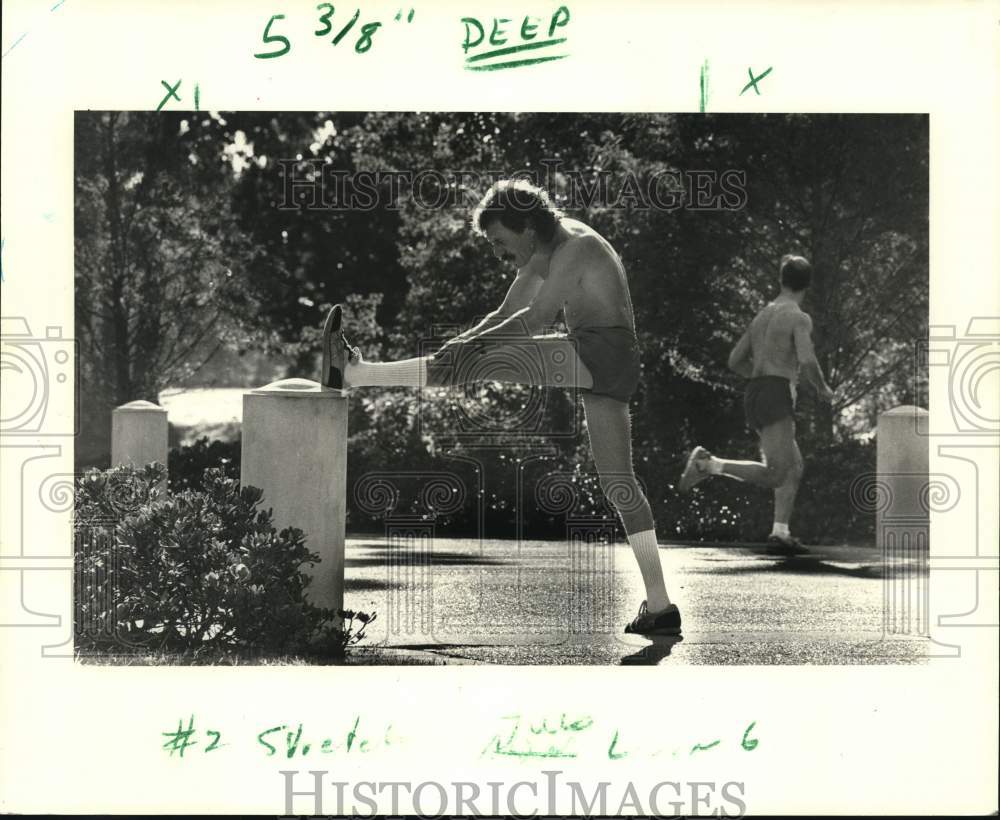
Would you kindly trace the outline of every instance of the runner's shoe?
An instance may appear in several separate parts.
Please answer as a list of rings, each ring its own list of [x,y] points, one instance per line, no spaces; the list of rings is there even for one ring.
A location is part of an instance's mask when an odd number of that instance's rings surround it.
[[[781,536],[773,533],[767,537],[767,541],[770,546],[769,551],[771,554],[784,555],[799,555],[808,553],[808,549],[804,547],[799,539],[793,536]]]
[[[690,491],[696,484],[710,477],[709,466],[711,455],[705,448],[698,446],[692,450],[678,485],[678,490],[683,493]]]
[[[321,375],[321,386],[337,389],[345,389],[344,377],[345,369],[348,360],[357,362],[361,360],[360,350],[350,344],[342,331],[343,309],[341,305],[337,304],[332,308],[325,321],[322,338],[323,356]]]
[[[655,613],[648,613],[647,602],[643,601],[640,607],[639,612],[635,619],[625,627],[624,633],[631,634],[675,636],[681,634],[681,616],[679,610],[675,604],[670,604],[662,611]]]

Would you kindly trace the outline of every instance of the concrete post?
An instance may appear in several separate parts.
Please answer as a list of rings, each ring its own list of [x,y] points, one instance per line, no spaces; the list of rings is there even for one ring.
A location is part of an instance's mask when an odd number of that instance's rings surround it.
[[[900,406],[880,415],[877,430],[877,456],[878,498],[876,509],[876,535],[886,565],[884,607],[886,633],[927,635],[929,626],[928,610],[929,512],[928,508],[929,464],[928,413],[922,407]]]
[[[273,508],[273,521],[277,530],[293,525],[304,531],[308,550],[320,554],[321,562],[307,570],[313,578],[306,595],[313,604],[334,609],[343,609],[347,442],[347,392],[323,387],[316,382],[302,379],[284,379],[244,394],[243,405],[241,484],[256,486],[263,490],[262,508]]]
[[[167,467],[168,441],[167,410],[148,401],[138,400],[123,405],[115,409],[112,414],[111,466],[132,466],[139,469],[150,462],[157,461]]]

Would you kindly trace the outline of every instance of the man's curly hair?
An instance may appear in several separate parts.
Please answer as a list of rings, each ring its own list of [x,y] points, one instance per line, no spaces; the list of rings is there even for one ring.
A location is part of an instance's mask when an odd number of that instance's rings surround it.
[[[529,226],[533,227],[541,240],[546,243],[551,240],[563,213],[553,205],[547,193],[542,189],[524,180],[508,179],[496,182],[484,196],[472,214],[471,221],[473,229],[478,235],[484,235],[489,225],[498,221],[505,227],[519,234]]]

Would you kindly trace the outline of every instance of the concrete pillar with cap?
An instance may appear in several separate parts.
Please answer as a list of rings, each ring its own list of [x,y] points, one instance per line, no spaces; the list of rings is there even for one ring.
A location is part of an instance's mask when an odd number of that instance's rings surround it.
[[[884,615],[886,632],[893,633],[926,635],[928,630],[928,606],[929,512],[928,504],[929,464],[928,411],[917,406],[899,406],[879,415],[877,431],[876,537],[886,565],[886,580],[884,592]]]
[[[129,466],[140,468],[151,462],[155,461],[167,466],[168,443],[168,429],[167,410],[149,401],[137,400],[118,407],[112,412],[111,466]]]
[[[315,381],[294,378],[281,380],[245,393],[243,399],[241,485],[259,487],[264,493],[261,507],[273,509],[273,521],[277,530],[291,526],[304,530],[306,548],[320,555],[320,563],[305,569],[312,577],[306,596],[315,605],[338,609],[343,608],[347,446],[347,391],[323,387]]]

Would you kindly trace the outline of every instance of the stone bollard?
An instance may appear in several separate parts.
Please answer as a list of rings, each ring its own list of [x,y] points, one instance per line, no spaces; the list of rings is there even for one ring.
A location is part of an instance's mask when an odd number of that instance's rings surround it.
[[[278,530],[291,525],[304,531],[307,549],[320,555],[321,562],[305,569],[313,579],[307,590],[307,597],[314,605],[337,609],[343,609],[347,443],[348,428],[346,391],[321,387],[317,382],[300,379],[285,379],[245,393],[243,401],[241,486],[258,486],[264,493],[261,507],[273,509],[273,522]]]
[[[921,407],[901,406],[880,414],[877,430],[877,474],[879,498],[876,508],[876,536],[885,564],[884,615],[886,633],[927,635],[929,630],[928,599],[929,515],[929,463],[928,412]]]
[[[158,405],[142,400],[137,400],[118,407],[112,412],[111,466],[131,466],[140,468],[153,461],[160,462],[166,469],[168,454],[168,432],[167,411]]]

